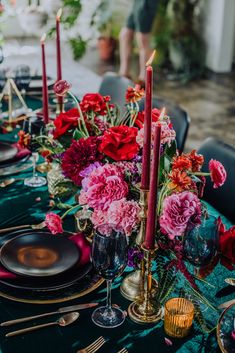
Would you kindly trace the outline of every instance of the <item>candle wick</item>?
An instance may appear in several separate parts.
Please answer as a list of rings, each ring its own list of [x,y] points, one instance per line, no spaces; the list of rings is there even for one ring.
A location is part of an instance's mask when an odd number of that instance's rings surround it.
[[[154,50],[149,59],[146,63],[146,66],[148,66],[152,65],[152,63],[156,54],[156,50]]]

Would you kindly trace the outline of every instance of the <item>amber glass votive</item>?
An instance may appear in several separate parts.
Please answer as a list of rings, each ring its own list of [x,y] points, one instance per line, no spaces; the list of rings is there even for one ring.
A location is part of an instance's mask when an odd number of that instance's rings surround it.
[[[187,336],[192,326],[193,319],[194,315],[194,307],[193,303],[188,300],[184,298],[172,298],[165,303],[164,320],[164,330],[168,336],[181,338]]]

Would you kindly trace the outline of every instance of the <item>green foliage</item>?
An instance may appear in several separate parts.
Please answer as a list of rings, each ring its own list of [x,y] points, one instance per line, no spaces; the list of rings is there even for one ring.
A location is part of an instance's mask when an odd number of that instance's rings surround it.
[[[158,290],[156,296],[156,300],[161,304],[163,304],[171,293],[174,288],[176,277],[174,267],[169,268],[171,269],[166,270],[167,263],[167,259],[163,256],[161,255],[157,255],[156,260],[156,270],[158,278]]]
[[[64,27],[71,28],[75,23],[77,18],[81,11],[82,6],[80,0],[63,0],[63,7],[66,7],[66,13],[67,15],[62,17],[62,23],[66,26]]]
[[[87,42],[85,41],[80,37],[76,38],[73,38],[69,40],[73,52],[73,56],[74,60],[78,60],[79,59],[85,54],[87,46]]]

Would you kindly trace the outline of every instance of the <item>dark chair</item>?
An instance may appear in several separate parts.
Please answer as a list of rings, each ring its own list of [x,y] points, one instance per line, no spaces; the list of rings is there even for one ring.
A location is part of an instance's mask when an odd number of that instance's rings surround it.
[[[160,109],[164,107],[166,108],[166,113],[170,116],[173,126],[174,130],[176,131],[176,135],[177,147],[180,153],[182,153],[184,149],[185,143],[187,136],[190,122],[190,118],[186,111],[183,110],[183,109],[176,105],[168,101],[161,98],[154,97],[153,100],[153,108],[158,108]],[[143,99],[140,103],[140,110],[142,111],[144,108],[144,103]]]
[[[197,152],[204,155],[205,161],[205,166],[203,171],[208,171],[208,164],[211,159],[215,159],[221,162],[224,166],[227,172],[227,179],[224,185],[218,189],[214,189],[211,181],[207,179],[203,198],[208,202],[231,221],[235,224],[235,147],[227,144],[215,138],[211,137],[207,138]]]
[[[113,72],[107,72],[103,77],[99,90],[100,95],[107,95],[111,96],[111,102],[118,105],[121,110],[124,110],[125,104],[126,103],[125,98],[126,91],[129,85],[130,86],[134,87],[134,83],[129,79],[125,77],[122,77]]]

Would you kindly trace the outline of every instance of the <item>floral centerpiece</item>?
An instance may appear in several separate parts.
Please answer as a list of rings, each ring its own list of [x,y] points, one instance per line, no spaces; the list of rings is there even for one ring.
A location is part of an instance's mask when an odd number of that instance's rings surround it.
[[[129,87],[126,93],[126,111],[124,115],[120,114],[118,107],[110,103],[110,97],[94,93],[86,94],[79,104],[76,99],[77,107],[58,115],[56,119],[47,126],[47,135],[40,137],[36,140],[40,143],[40,151],[43,156],[60,164],[63,175],[75,184],[78,195],[78,204],[72,205],[71,209],[78,207],[86,213],[88,209],[94,228],[104,223],[114,224],[124,230],[127,236],[134,238],[140,228],[140,207],[139,203],[142,168],[142,159],[145,113],[139,110],[138,101],[144,97],[144,90],[137,85],[133,88]],[[196,288],[193,278],[190,274],[184,262],[183,249],[183,237],[188,227],[197,227],[201,222],[202,215],[206,212],[205,205],[199,200],[202,196],[207,176],[211,178],[215,188],[221,187],[226,179],[226,172],[220,161],[210,160],[207,173],[201,171],[205,159],[194,150],[189,153],[178,154],[175,138],[176,136],[170,119],[165,112],[154,108],[152,112],[152,145],[153,141],[154,130],[157,124],[161,124],[161,149],[158,204],[157,211],[159,222],[156,235],[158,245],[163,252],[170,254],[168,268],[174,267],[181,271],[192,284]],[[235,262],[234,256],[228,251],[228,244],[234,243],[234,229],[226,231],[220,224],[221,237],[220,248],[217,257],[217,263],[221,258],[221,263],[232,269]],[[65,81],[58,81],[54,88],[57,95],[71,94],[70,85]],[[141,255],[134,246],[130,251],[129,263],[134,265],[140,261]],[[61,224],[56,216],[55,220],[58,227],[58,232],[61,232]],[[50,224],[53,223],[53,213],[50,213]],[[52,231],[56,234],[56,226]]]

